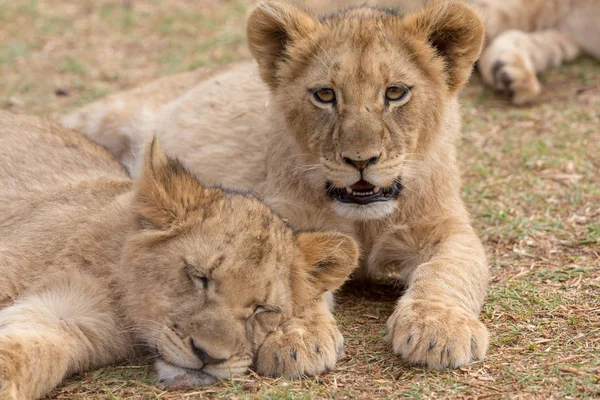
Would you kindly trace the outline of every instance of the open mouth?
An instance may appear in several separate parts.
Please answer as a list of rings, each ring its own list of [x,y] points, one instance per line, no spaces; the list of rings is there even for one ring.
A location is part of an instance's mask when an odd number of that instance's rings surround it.
[[[376,202],[385,202],[396,198],[400,193],[402,189],[402,185],[398,182],[394,182],[394,184],[388,187],[377,187],[362,179],[349,187],[341,188],[337,188],[329,181],[326,188],[328,195],[333,199],[345,203],[351,203],[364,205]]]

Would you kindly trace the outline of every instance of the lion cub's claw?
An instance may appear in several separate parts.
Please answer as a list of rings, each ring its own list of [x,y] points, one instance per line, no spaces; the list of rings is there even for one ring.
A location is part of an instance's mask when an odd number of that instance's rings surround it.
[[[334,321],[325,326],[319,325],[308,327],[288,327],[272,333],[266,338],[257,355],[256,368],[259,374],[270,376],[284,376],[292,378],[316,375],[325,372],[334,368],[338,358],[344,356],[343,343],[343,338]],[[315,329],[321,329],[320,333]]]
[[[387,322],[388,332],[387,339],[392,343],[394,352],[412,364],[425,365],[431,368],[440,369],[450,367],[458,367],[475,360],[483,360],[489,341],[487,330],[481,321],[461,308],[447,306],[441,303],[403,299],[398,304],[394,312]]]

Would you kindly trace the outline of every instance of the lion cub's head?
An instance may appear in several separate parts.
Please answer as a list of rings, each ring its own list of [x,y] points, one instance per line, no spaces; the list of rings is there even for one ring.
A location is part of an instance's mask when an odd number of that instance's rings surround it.
[[[156,351],[159,378],[170,383],[182,379],[192,384],[244,373],[253,362],[253,357],[267,335],[292,316],[294,309],[315,301],[326,291],[338,288],[357,264],[358,250],[354,239],[339,233],[295,231],[265,205],[253,197],[201,186],[196,179],[177,162],[167,157],[155,139],[147,150],[142,173],[132,206],[135,219],[124,250],[120,280],[128,319],[133,320],[135,332]]]
[[[375,8],[367,6],[346,9],[335,14],[318,18],[286,2],[273,0],[260,3],[250,15],[247,30],[250,49],[258,63],[261,76],[270,88],[276,109],[283,115],[303,153],[310,154],[311,162],[321,166],[315,190],[326,190],[332,200],[335,211],[344,216],[357,219],[381,218],[392,213],[405,183],[411,180],[408,160],[424,158],[439,135],[444,135],[444,112],[468,78],[481,49],[484,33],[482,21],[471,8],[459,1],[439,1],[419,12],[404,16],[393,10]]]

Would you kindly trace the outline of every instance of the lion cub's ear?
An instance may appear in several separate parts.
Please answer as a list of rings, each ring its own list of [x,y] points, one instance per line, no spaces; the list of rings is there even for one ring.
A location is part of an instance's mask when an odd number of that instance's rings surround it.
[[[444,60],[446,77],[450,92],[454,93],[462,87],[469,78],[473,65],[480,55],[484,39],[485,30],[483,21],[471,7],[461,1],[452,0],[440,1],[431,3],[421,11],[407,16],[403,21],[403,25],[407,32],[429,43]]]
[[[319,22],[308,13],[284,1],[271,0],[259,3],[250,13],[247,23],[247,38],[250,50],[259,65],[259,69],[262,79],[273,89],[277,87],[277,72],[279,63],[289,56],[289,45],[294,41],[305,37],[317,28]]]
[[[317,296],[327,291],[331,291],[340,287],[358,265],[358,247],[356,241],[349,236],[341,233],[333,232],[302,232],[297,235],[297,243],[305,258],[305,275],[315,292],[312,294]]]
[[[153,138],[146,148],[141,174],[133,204],[134,208],[137,213],[140,227],[147,228],[165,230],[185,220],[200,209],[202,201],[206,198],[206,191],[199,183],[196,178],[185,169],[179,162],[168,157],[157,139]]]

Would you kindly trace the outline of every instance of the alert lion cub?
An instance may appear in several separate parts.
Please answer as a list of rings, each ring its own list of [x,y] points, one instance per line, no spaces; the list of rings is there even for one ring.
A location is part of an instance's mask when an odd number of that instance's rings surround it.
[[[148,147],[139,183],[133,183],[120,165],[106,151],[78,133],[57,128],[41,120],[0,113],[0,399],[29,399],[43,396],[71,374],[114,363],[131,356],[139,349],[155,354],[158,378],[173,387],[180,388],[244,373],[253,363],[270,373],[294,376],[333,367],[344,342],[328,309],[321,300],[323,292],[338,288],[357,264],[358,249],[351,237],[338,233],[295,231],[261,202],[252,197],[204,187],[177,162],[167,158],[156,140]]]
[[[108,98],[85,107],[64,118],[64,124],[78,128],[119,155],[122,142],[133,148],[156,132],[167,149],[207,182],[256,192],[279,213],[299,227],[311,229],[333,229],[354,235],[361,243],[361,265],[356,277],[401,281],[407,287],[388,321],[388,336],[394,351],[410,362],[437,368],[456,367],[484,357],[488,343],[488,332],[478,317],[488,285],[488,267],[482,245],[469,222],[469,216],[461,199],[455,147],[460,134],[460,114],[457,96],[470,74],[484,41],[484,25],[475,11],[460,1],[437,3],[421,11],[401,17],[396,11],[360,6],[321,18],[283,1],[268,1],[258,4],[250,14],[247,27],[248,44],[257,63],[242,63],[212,76],[206,71],[163,79],[148,86]],[[181,90],[180,80],[197,82],[187,90]],[[170,87],[176,88],[166,100],[163,92]]]

